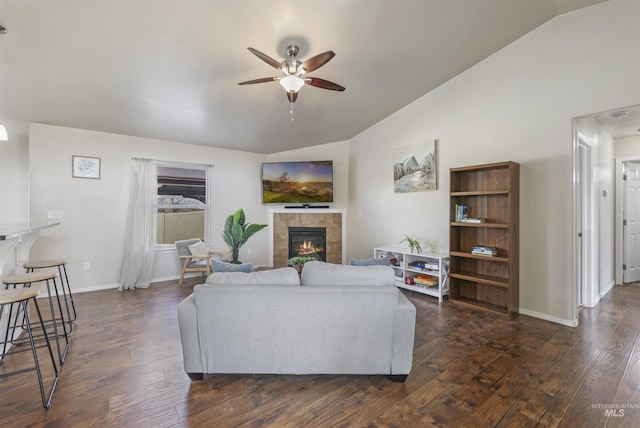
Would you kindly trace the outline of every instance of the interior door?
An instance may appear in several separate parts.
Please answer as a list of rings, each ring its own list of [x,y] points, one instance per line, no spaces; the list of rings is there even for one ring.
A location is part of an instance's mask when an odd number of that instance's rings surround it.
[[[623,185],[624,197],[623,205],[624,245],[624,254],[623,258],[625,267],[623,270],[623,282],[627,283],[640,281],[640,163],[627,162],[625,165],[625,174],[626,178]]]

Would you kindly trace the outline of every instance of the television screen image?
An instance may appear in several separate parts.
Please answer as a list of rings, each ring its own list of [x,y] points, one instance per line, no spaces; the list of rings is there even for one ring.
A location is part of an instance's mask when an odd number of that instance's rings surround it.
[[[263,203],[267,204],[274,203],[322,203],[333,202],[333,161],[305,161],[303,162],[271,162],[262,164],[262,175]]]

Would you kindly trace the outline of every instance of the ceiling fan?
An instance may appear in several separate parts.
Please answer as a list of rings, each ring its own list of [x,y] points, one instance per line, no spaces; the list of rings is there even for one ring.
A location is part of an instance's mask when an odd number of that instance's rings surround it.
[[[298,95],[298,91],[306,84],[320,88],[343,92],[345,88],[335,83],[322,79],[305,75],[306,73],[311,72],[319,68],[325,64],[335,56],[334,51],[327,51],[311,58],[303,62],[295,58],[299,52],[298,46],[294,45],[289,45],[286,49],[286,54],[289,58],[281,62],[277,61],[265,54],[251,47],[248,50],[265,62],[283,73],[284,77],[269,77],[241,82],[238,85],[243,85],[279,81],[282,86],[286,90],[288,99],[292,103],[296,101]]]

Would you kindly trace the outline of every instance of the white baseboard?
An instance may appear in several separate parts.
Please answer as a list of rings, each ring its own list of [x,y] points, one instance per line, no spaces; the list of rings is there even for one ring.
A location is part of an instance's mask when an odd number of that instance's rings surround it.
[[[106,284],[98,285],[87,287],[76,288],[72,288],[72,294],[90,292],[117,288],[121,285],[118,283],[113,283],[111,284]],[[179,276],[167,276],[169,277],[155,278],[151,279],[151,283],[169,281],[177,281],[179,278]],[[197,273],[186,274],[184,278],[189,278],[199,276]],[[40,298],[48,297],[48,293],[43,292],[37,297]]]
[[[563,325],[571,327],[577,327],[578,325],[577,320],[569,320],[563,319],[546,314],[533,311],[524,308],[520,308],[518,313],[525,315]]]
[[[615,281],[611,281],[606,287],[600,294],[600,299],[604,298],[613,288],[615,285]]]

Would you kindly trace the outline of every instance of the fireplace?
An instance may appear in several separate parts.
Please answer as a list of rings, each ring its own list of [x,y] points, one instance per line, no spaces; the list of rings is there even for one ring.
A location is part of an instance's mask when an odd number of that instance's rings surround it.
[[[272,267],[287,267],[289,256],[289,227],[298,227],[325,228],[326,233],[325,252],[326,263],[346,264],[346,209],[319,209],[307,208],[301,209],[289,208],[269,209],[270,245],[271,249],[270,256]]]
[[[326,227],[288,227],[289,245],[289,258],[296,256],[307,256],[314,257],[321,261],[326,261]]]

